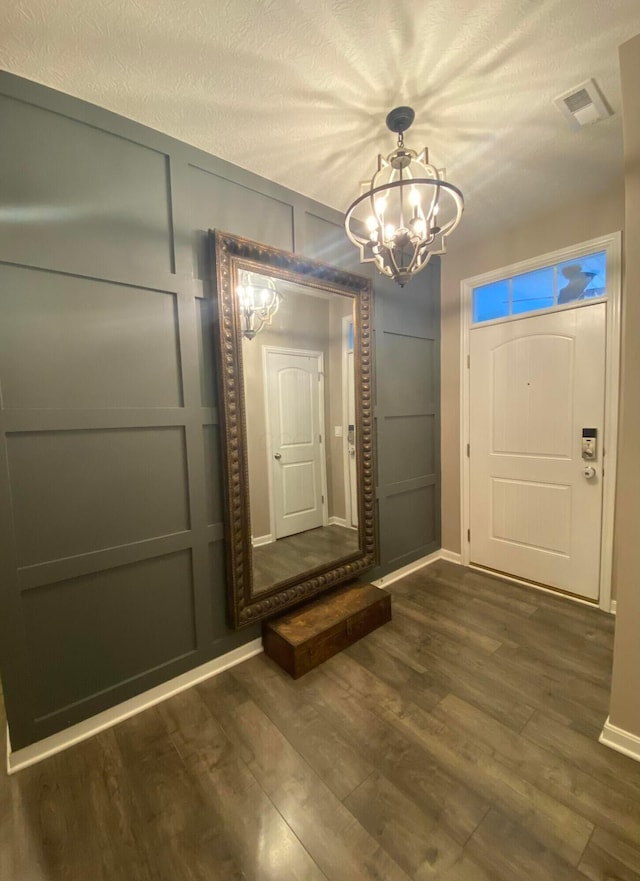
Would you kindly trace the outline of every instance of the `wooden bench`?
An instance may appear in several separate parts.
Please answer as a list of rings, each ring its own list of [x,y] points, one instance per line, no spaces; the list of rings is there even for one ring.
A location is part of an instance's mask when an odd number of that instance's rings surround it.
[[[327,594],[298,609],[263,624],[263,643],[265,653],[296,679],[382,625],[391,620],[391,597],[388,592],[365,583],[354,583]]]

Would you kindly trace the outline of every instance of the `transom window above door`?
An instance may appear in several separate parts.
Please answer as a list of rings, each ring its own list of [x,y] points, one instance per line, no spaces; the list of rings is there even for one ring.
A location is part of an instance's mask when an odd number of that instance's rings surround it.
[[[602,297],[606,294],[607,276],[607,252],[604,250],[538,268],[478,286],[472,288],[472,320],[473,324],[541,310],[545,310],[570,303]]]

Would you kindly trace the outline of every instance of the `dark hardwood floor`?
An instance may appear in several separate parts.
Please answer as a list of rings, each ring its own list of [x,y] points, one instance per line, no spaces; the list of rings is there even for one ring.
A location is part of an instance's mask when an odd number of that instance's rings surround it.
[[[328,564],[354,553],[358,550],[358,530],[334,525],[309,530],[279,539],[271,543],[253,548],[253,594],[261,593],[271,588],[280,581],[299,576],[317,567]]]
[[[444,563],[438,563],[392,586],[394,620],[296,682],[261,655],[10,779],[0,774],[0,878],[4,881],[214,881],[218,879],[272,879],[276,881],[396,881],[640,881],[640,764],[599,745],[597,738],[607,714],[613,619],[601,612]]]

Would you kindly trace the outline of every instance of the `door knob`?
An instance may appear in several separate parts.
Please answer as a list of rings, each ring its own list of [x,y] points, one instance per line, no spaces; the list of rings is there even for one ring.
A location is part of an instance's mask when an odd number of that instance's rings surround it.
[[[594,466],[587,465],[582,468],[582,473],[585,479],[589,480],[595,477],[596,472]]]
[[[275,455],[274,453],[274,457],[276,460],[280,460],[282,457],[280,453],[276,453]]]

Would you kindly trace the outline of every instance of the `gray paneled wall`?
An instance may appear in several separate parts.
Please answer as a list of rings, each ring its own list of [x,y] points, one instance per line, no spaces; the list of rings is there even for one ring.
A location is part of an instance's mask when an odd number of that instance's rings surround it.
[[[212,344],[211,278],[206,246],[206,230],[217,228],[359,271],[356,251],[345,241],[339,213],[163,135],[65,95],[3,73],[0,77],[0,190],[2,200],[0,262],[0,659],[13,748],[20,748],[255,638],[259,630],[230,631],[226,624],[221,463]],[[377,576],[439,546],[438,405],[438,278],[436,266],[404,290],[376,281],[377,407],[381,564]]]
[[[380,278],[376,286],[376,358],[378,473],[378,511],[382,572],[400,568],[440,547],[440,401],[439,343],[440,331],[439,297],[440,273],[439,259],[435,259],[411,283],[401,290],[389,280]]]

